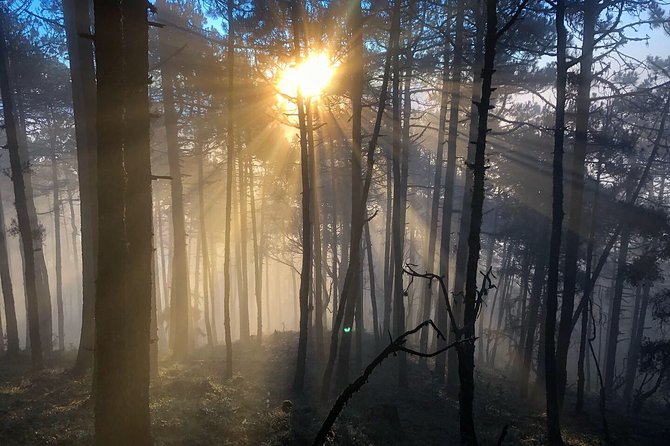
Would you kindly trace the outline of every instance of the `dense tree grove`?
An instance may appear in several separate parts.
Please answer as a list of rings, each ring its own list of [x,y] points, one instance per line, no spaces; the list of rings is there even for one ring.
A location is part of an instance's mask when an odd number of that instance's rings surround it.
[[[670,2],[663,0],[331,0],[8,0],[0,4],[0,85],[2,105],[0,203],[0,414],[0,444],[453,444],[664,444],[670,396],[670,291],[665,280],[670,267],[670,149]],[[30,423],[45,420],[51,403],[63,430],[52,438]],[[201,428],[179,435],[177,408]],[[49,403],[56,393],[69,400]]]

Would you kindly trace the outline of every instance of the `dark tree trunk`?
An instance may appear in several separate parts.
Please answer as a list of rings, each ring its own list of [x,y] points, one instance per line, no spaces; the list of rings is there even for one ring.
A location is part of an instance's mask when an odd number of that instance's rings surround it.
[[[97,73],[97,129],[99,146],[97,164],[99,215],[98,225],[100,232],[98,256],[99,274],[97,278],[95,369],[94,373],[95,411],[95,445],[135,444],[146,445],[152,444],[149,409],[151,293],[152,223],[150,148],[149,143],[148,52],[147,5],[143,2],[95,0],[96,59]]]
[[[584,368],[585,359],[587,359],[587,347],[589,310],[589,301],[591,297],[592,290],[590,284],[595,244],[595,233],[597,228],[600,190],[601,165],[599,159],[598,164],[594,195],[593,205],[591,211],[591,220],[586,255],[586,266],[584,278],[584,289],[582,299],[585,303],[581,313],[581,324],[580,339],[578,359],[578,368],[577,397],[575,410],[578,414],[582,411],[584,400],[584,389],[585,385]]]
[[[640,348],[642,340],[644,336],[646,317],[649,302],[651,285],[648,283],[643,284],[642,295],[637,321],[632,332],[630,341],[626,366],[625,382],[624,386],[623,397],[627,408],[631,408],[633,401],[633,391],[640,355]]]
[[[15,113],[15,107],[11,84],[11,76],[7,48],[5,29],[6,9],[0,6],[0,87],[3,105],[4,123],[7,140],[6,147],[10,155],[11,178],[13,183],[14,195],[20,239],[23,250],[24,266],[24,284],[26,296],[28,327],[32,364],[34,369],[41,369],[43,365],[42,341],[40,337],[40,320],[38,306],[37,276],[34,247],[41,242],[36,241],[30,219],[26,194],[26,188],[24,171],[26,166],[20,159],[18,137],[18,124]]]
[[[606,390],[609,394],[614,391],[616,358],[619,339],[619,327],[621,311],[628,252],[630,237],[630,228],[626,225],[622,230],[617,261],[616,277],[614,287],[614,293],[612,298],[608,320],[609,324],[607,334],[607,343],[605,361],[605,375],[604,382]]]
[[[408,160],[410,141],[410,131],[411,97],[410,93],[413,57],[413,50],[411,46],[411,22],[406,24],[409,36],[405,40],[406,45],[405,74],[403,91],[400,90],[401,86],[400,50],[395,51],[393,62],[393,85],[392,108],[393,124],[392,128],[393,194],[392,236],[393,286],[393,332],[396,337],[405,332],[406,321],[403,280],[403,268],[406,221],[407,181],[408,175]],[[401,388],[408,387],[406,354],[400,352],[398,363],[398,381]],[[412,19],[414,13],[410,12],[408,21]],[[401,107],[401,94],[402,96],[402,110]]]
[[[538,314],[540,306],[543,287],[546,274],[547,253],[546,246],[544,242],[546,233],[543,233],[539,240],[540,245],[537,250],[533,275],[531,282],[531,288],[527,318],[526,332],[523,345],[522,359],[522,363],[520,375],[520,393],[522,397],[527,398],[533,351],[536,343],[535,335],[539,314]],[[538,368],[541,368],[541,364],[538,364]]]
[[[353,318],[355,299],[350,297],[352,287],[357,287],[359,283],[356,276],[361,271],[360,259],[361,241],[368,194],[371,186],[374,163],[374,154],[378,139],[386,102],[392,51],[389,51],[386,57],[379,101],[374,127],[367,151],[366,170],[360,200],[352,210],[352,214],[356,213],[360,215],[360,226],[352,227],[350,244],[351,252],[351,260],[358,263],[354,264],[349,260],[340,299],[331,333],[331,340],[328,360],[324,372],[321,391],[321,398],[325,400],[330,392],[333,369],[338,355],[339,337],[339,331],[343,321],[350,329]],[[394,2],[389,42],[389,47],[397,46],[400,24],[400,2]],[[346,375],[338,370],[338,383],[345,381]],[[343,334],[343,343],[350,343],[350,336],[348,332]],[[342,367],[348,367],[348,345],[343,348],[347,353],[347,365]],[[358,33],[361,41],[357,46],[362,45],[362,33]],[[361,13],[357,8],[356,16]]]
[[[560,320],[556,350],[556,360],[559,410],[562,408],[567,378],[567,358],[573,326],[573,316],[580,242],[580,233],[582,225],[582,207],[584,186],[585,164],[588,139],[588,127],[591,99],[590,95],[591,87],[593,55],[595,34],[595,29],[600,7],[597,1],[584,2],[584,11],[582,45],[582,53],[580,61],[580,74],[577,88],[574,151],[569,175],[570,193],[569,210],[567,214],[565,246],[565,268]]]
[[[481,74],[482,80],[481,99],[478,105],[478,120],[473,171],[473,189],[470,220],[470,227],[468,235],[468,258],[466,270],[463,314],[462,339],[474,338],[477,314],[477,281],[483,204],[485,196],[486,150],[486,140],[488,129],[488,117],[491,106],[492,82],[495,60],[496,46],[499,32],[497,28],[497,0],[486,0],[486,33],[484,42],[484,64]],[[473,415],[474,385],[474,342],[466,342],[458,346],[458,364],[460,385],[459,398],[460,431],[461,445],[477,445],[477,439]]]
[[[340,305],[344,310],[343,317],[344,328],[338,354],[338,360],[336,372],[336,389],[337,393],[348,384],[350,353],[356,309],[361,303],[361,292],[360,283],[362,271],[362,237],[364,220],[366,213],[361,205],[363,199],[362,184],[362,142],[361,123],[362,115],[363,59],[362,13],[360,5],[356,4],[352,9],[350,17],[349,30],[352,36],[352,40],[350,52],[351,74],[349,87],[351,96],[352,108],[351,188],[351,206],[349,240],[349,256],[347,270]],[[339,328],[333,327],[333,332],[337,332]]]
[[[226,357],[224,375],[227,379],[232,378],[233,368],[233,360],[230,312],[231,288],[230,268],[231,258],[231,237],[233,180],[235,159],[234,130],[234,64],[235,52],[233,8],[234,4],[233,0],[227,0],[228,37],[227,46],[227,112],[226,123],[227,127],[226,134],[227,165],[226,170],[226,193],[224,265],[224,336],[226,347]]]
[[[323,356],[324,346],[324,337],[323,320],[324,316],[323,301],[323,274],[322,251],[320,206],[319,187],[319,180],[320,176],[317,171],[319,164],[315,147],[314,136],[313,115],[311,99],[306,102],[306,116],[308,136],[309,162],[309,169],[311,192],[311,212],[313,235],[314,289],[314,326],[316,345],[316,354],[319,359]]]
[[[547,421],[547,441],[552,446],[558,446],[563,444],[560,428],[560,402],[558,382],[559,378],[556,351],[555,340],[559,268],[563,215],[563,158],[564,148],[566,87],[567,81],[567,65],[566,56],[567,34],[565,26],[565,0],[557,0],[556,5],[557,51],[557,74],[556,89],[557,93],[554,138],[553,169],[553,185],[552,220],[548,268],[544,346],[544,357]]]
[[[308,147],[304,100],[299,88],[297,94],[297,104],[299,121],[300,143],[300,152],[302,195],[302,261],[299,296],[300,316],[299,340],[296,370],[293,383],[293,391],[302,392],[305,378],[309,316],[309,291],[311,283],[312,257],[312,234],[310,213],[311,209],[311,195],[309,171]],[[301,60],[301,39],[303,7],[302,0],[291,6],[294,46],[294,55],[298,65]]]
[[[373,321],[373,330],[375,338],[375,342],[378,344],[380,342],[381,338],[379,331],[380,330],[378,312],[377,295],[374,266],[372,244],[370,233],[369,224],[367,221],[365,227],[365,236],[367,245],[367,254],[370,288],[370,293]]]

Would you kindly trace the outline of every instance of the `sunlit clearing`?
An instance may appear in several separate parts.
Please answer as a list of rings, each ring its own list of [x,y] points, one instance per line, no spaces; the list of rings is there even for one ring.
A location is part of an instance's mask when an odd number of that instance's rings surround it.
[[[324,52],[309,54],[303,62],[296,66],[288,66],[282,73],[277,85],[281,97],[280,101],[284,100],[286,96],[293,98],[297,97],[298,89],[303,96],[309,98],[318,97],[329,84],[334,74],[335,67],[330,60],[328,55]]]

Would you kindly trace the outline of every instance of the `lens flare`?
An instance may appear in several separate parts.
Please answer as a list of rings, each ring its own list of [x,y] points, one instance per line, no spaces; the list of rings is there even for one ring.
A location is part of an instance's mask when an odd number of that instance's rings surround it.
[[[328,86],[334,74],[335,68],[328,56],[325,52],[311,54],[298,65],[287,67],[283,72],[278,82],[277,87],[281,95],[293,98],[297,97],[298,88],[303,96],[309,98],[313,98],[320,95]]]

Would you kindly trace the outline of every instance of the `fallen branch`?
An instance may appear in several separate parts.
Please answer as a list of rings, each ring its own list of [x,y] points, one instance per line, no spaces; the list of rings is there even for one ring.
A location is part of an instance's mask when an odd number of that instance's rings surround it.
[[[405,332],[397,337],[380,353],[371,361],[360,376],[348,386],[344,390],[337,399],[323,423],[313,442],[313,446],[320,446],[324,444],[337,418],[351,398],[367,383],[371,374],[386,358],[399,352],[403,352],[422,357],[434,357],[455,346],[467,342],[474,342],[477,338],[466,339],[454,342],[436,351],[429,353],[420,352],[405,347],[407,337],[427,327],[431,327],[436,331],[438,338],[445,339],[445,337],[433,322],[432,320],[426,320],[412,329]]]

